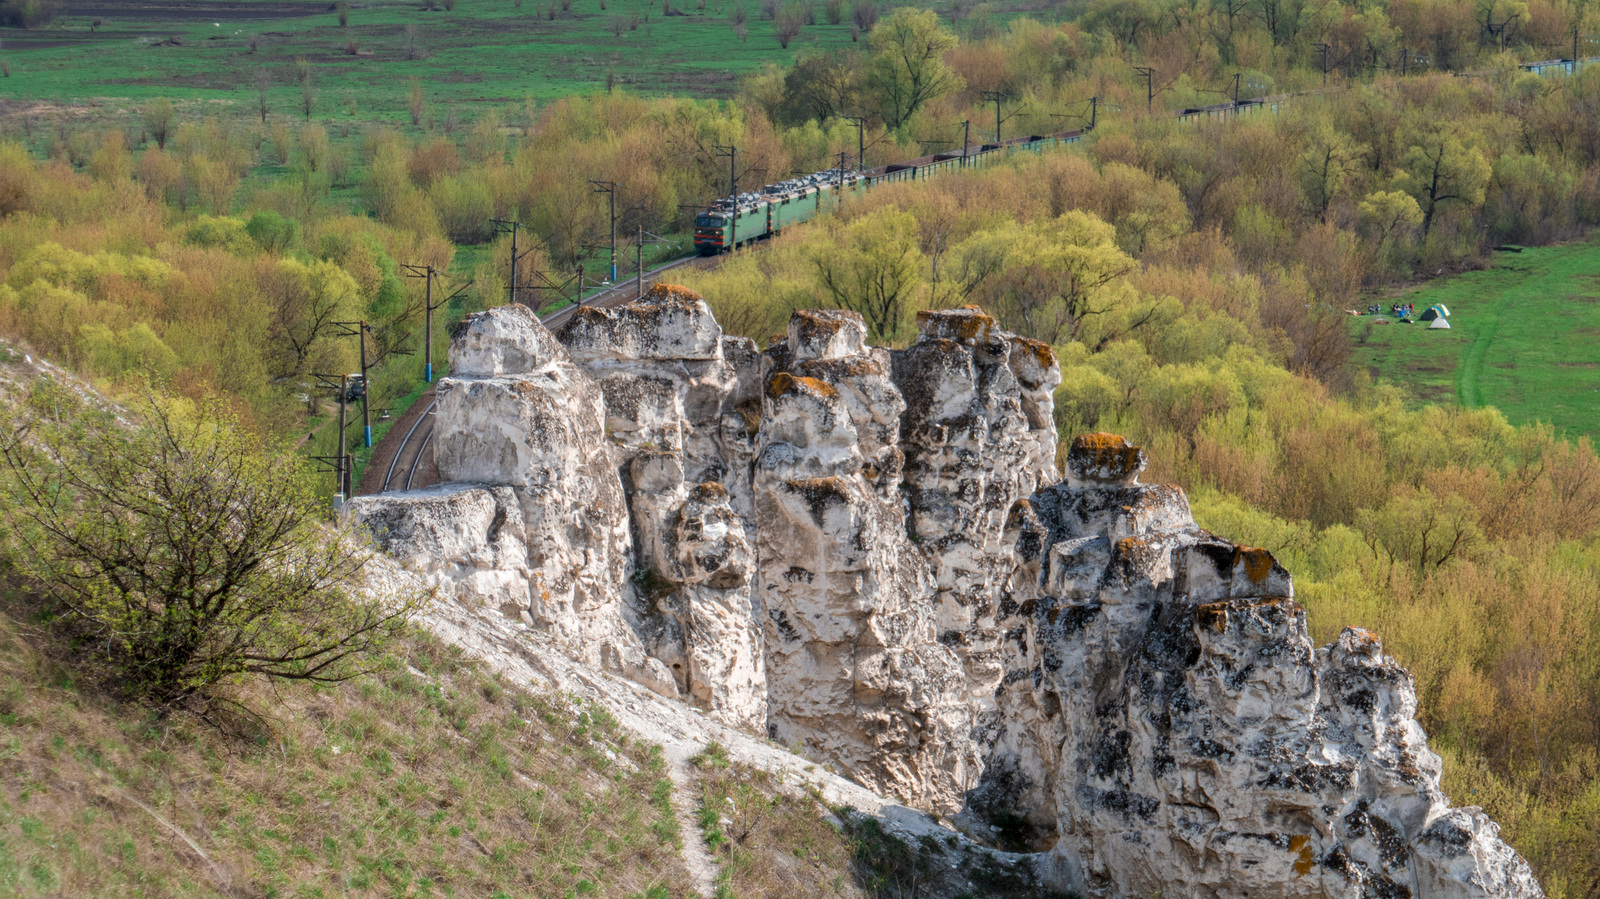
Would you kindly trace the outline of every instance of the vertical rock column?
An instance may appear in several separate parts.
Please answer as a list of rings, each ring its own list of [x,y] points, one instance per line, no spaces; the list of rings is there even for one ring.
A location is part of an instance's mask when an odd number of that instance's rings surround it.
[[[922,807],[953,811],[978,770],[962,659],[937,640],[930,573],[922,555],[907,539],[900,493],[902,462],[898,424],[904,405],[889,376],[889,353],[865,346],[865,327],[858,315],[842,312],[800,312],[791,319],[786,339],[769,348],[764,412],[754,478],[758,535],[757,595],[765,614],[771,736],[826,758],[863,783]]]
[[[748,339],[725,337],[702,298],[685,288],[660,284],[639,300],[613,309],[579,308],[559,335],[563,344],[599,387],[604,399],[604,436],[590,451],[610,458],[625,489],[634,552],[624,607],[650,654],[671,669],[680,696],[733,724],[760,730],[766,723],[766,689],[760,631],[752,621],[750,591],[755,559],[738,506],[751,509],[749,475],[751,444],[746,418],[755,419],[758,357]]]
[[[1004,583],[1017,566],[1016,546],[1005,538],[1006,523],[1017,501],[1056,481],[1052,391],[1060,381],[1059,365],[1049,347],[1005,332],[977,306],[918,314],[919,337],[909,348],[893,354],[893,379],[905,401],[898,442],[905,456],[904,490],[909,506],[908,532],[931,566],[937,591],[938,639],[963,657],[969,686],[979,706],[992,706],[992,694],[1002,675],[996,611]]]
[[[1314,649],[1289,575],[1265,549],[1236,545],[1194,526],[1181,490],[1136,484],[1144,454],[1118,437],[1103,434],[1078,437],[1068,455],[1069,482],[1037,493],[1016,526],[1021,554],[1015,617],[1027,619],[1008,656],[1019,674],[1000,695],[1007,722],[968,810],[1052,848],[1070,889],[1094,898],[1177,893],[1199,899],[1244,899],[1255,896],[1355,899],[1374,897],[1541,897],[1526,863],[1499,840],[1495,827],[1477,809],[1451,809],[1439,788],[1440,765],[1415,721],[1416,702],[1410,677],[1383,653],[1375,637],[1351,628],[1329,647]]]
[[[551,633],[567,645],[576,658],[669,692],[672,680],[664,665],[648,657],[625,617],[621,601],[629,556],[627,512],[622,488],[604,447],[604,406],[601,393],[528,308],[508,305],[468,316],[455,330],[450,352],[452,375],[439,381],[432,447],[443,484],[430,490],[373,496],[352,503],[353,516],[371,526],[383,546],[463,601],[484,603]]]

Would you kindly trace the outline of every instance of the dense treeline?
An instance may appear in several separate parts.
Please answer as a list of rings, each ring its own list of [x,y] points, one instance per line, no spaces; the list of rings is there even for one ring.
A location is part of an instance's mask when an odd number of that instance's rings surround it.
[[[421,260],[444,268],[454,249],[440,237],[392,228],[362,216],[330,214],[298,222],[265,208],[241,215],[175,215],[161,195],[172,187],[129,180],[131,164],[115,131],[94,156],[87,172],[78,172],[65,160],[34,162],[16,144],[0,144],[0,328],[44,354],[112,382],[132,375],[193,395],[220,391],[263,430],[286,432],[293,427],[297,401],[311,372],[346,373],[359,367],[357,341],[337,335],[336,321],[369,321],[369,361],[409,348],[420,325],[418,291],[399,280],[394,259]],[[216,159],[199,149],[190,162],[171,159],[178,171]],[[174,156],[150,149],[138,162],[141,170]]]

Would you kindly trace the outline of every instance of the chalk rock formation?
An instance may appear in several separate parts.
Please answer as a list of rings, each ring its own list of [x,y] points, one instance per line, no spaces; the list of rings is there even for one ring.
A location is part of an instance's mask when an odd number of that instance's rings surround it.
[[[753,340],[724,336],[703,299],[684,288],[660,284],[639,300],[614,309],[578,308],[558,338],[603,394],[606,441],[596,441],[589,451],[608,455],[626,488],[633,547],[633,622],[650,655],[671,667],[680,695],[732,723],[758,730],[765,726],[767,704],[761,634],[753,619],[750,585],[756,562],[745,525],[752,509],[749,469],[753,443],[747,422],[759,418],[759,363]]]
[[[1047,854],[1065,887],[1089,897],[1177,896],[1202,898],[1542,897],[1527,866],[1477,808],[1451,809],[1439,788],[1440,760],[1425,746],[1411,680],[1367,632],[1349,628],[1330,646],[1314,648],[1289,575],[1265,550],[1236,545],[1196,526],[1180,488],[1138,483],[1146,454],[1113,434],[1075,439],[1057,483],[1052,395],[1061,375],[1050,348],[1004,333],[976,307],[920,315],[918,340],[899,352],[868,346],[861,317],[842,311],[798,312],[767,351],[723,334],[700,296],[665,286],[616,310],[579,309],[558,339],[520,306],[471,315],[453,337],[453,376],[440,383],[433,448],[444,485],[356,499],[349,506],[391,554],[450,598],[556,634],[575,655],[818,757],[882,794],[959,818],[972,832]]]
[[[509,305],[470,316],[456,329],[451,348],[452,376],[439,381],[432,447],[443,484],[427,490],[355,498],[349,505],[352,520],[366,524],[384,548],[450,598],[494,607],[557,635],[582,661],[617,672],[664,692],[676,692],[670,671],[644,651],[624,602],[631,557],[622,485],[603,450],[605,410],[601,393],[527,308]]]
[[[862,318],[847,312],[800,312],[791,319],[787,337],[768,349],[764,409],[754,476],[758,543],[756,592],[765,611],[770,735],[787,745],[802,744],[856,778],[923,806],[949,805],[960,792],[960,778],[977,772],[961,660],[937,640],[928,566],[908,539],[899,488],[904,455],[897,445],[903,401],[891,380],[889,352],[866,347]]]
[[[1499,840],[1495,826],[1476,809],[1451,809],[1439,789],[1440,763],[1414,719],[1416,703],[1411,680],[1364,630],[1348,629],[1330,646],[1314,650],[1288,575],[1265,550],[1234,545],[1194,526],[1181,490],[1137,484],[1143,452],[1108,434],[1079,437],[1068,454],[1068,482],[1036,493],[1016,510],[1012,524],[1024,556],[1005,615],[1011,669],[1000,694],[1001,720],[982,783],[969,797],[969,812],[1058,855],[1068,886],[1088,896],[1300,897],[1542,896],[1525,862]]]
[[[993,692],[1001,677],[994,613],[999,586],[1017,565],[1014,543],[1005,539],[1006,516],[1014,502],[1055,479],[1050,392],[1061,377],[1051,351],[1002,332],[982,310],[970,307],[920,316],[918,340],[900,353],[867,347],[864,321],[851,311],[805,311],[792,316],[787,334],[766,351],[764,408],[753,481],[758,539],[756,595],[767,619],[769,732],[782,742],[803,744],[875,788],[929,808],[953,812],[980,769],[980,721],[994,709]]]
[[[900,444],[906,459],[903,484],[910,511],[906,528],[931,565],[936,598],[938,640],[961,655],[974,697],[988,697],[1001,677],[995,614],[1001,587],[1018,565],[1014,542],[1006,540],[1005,525],[1015,502],[1056,481],[1052,390],[1060,383],[1060,368],[1048,346],[1006,333],[978,307],[918,314],[919,340],[893,356],[895,382],[905,400]]]

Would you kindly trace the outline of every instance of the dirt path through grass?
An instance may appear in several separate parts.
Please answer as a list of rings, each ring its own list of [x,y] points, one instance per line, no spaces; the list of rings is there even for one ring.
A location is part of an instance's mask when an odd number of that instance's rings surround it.
[[[693,755],[680,744],[669,744],[663,747],[669,777],[673,783],[672,804],[682,837],[682,856],[684,864],[701,896],[711,899],[717,895],[718,867],[697,820],[695,802],[699,792],[689,760]]]
[[[1486,303],[1484,322],[1479,328],[1457,370],[1457,391],[1459,403],[1468,408],[1477,408],[1484,405],[1479,379],[1484,362],[1499,330],[1503,298]]]

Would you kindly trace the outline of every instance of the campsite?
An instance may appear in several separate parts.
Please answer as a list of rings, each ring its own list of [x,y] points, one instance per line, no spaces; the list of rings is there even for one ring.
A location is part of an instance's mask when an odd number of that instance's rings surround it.
[[[1545,422],[1573,436],[1600,429],[1600,243],[1592,238],[1564,245],[1496,253],[1487,269],[1439,279],[1382,301],[1383,314],[1350,317],[1355,363],[1372,377],[1403,386],[1413,404],[1456,403],[1469,408],[1496,406],[1514,423]],[[1377,326],[1379,320],[1398,321],[1386,310],[1408,303],[1416,310],[1413,325]],[[1446,308],[1448,328],[1431,328],[1430,308]]]

